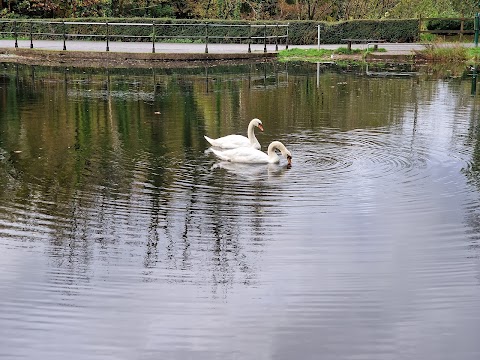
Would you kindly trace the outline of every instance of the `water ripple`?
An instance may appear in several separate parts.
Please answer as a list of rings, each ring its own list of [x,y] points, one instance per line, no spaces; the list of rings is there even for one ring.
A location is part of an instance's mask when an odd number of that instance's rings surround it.
[[[205,80],[192,76],[181,82],[167,76],[158,85],[158,92],[142,91],[135,80],[108,94],[102,83],[76,82],[68,92],[64,86],[31,88],[1,92],[13,105],[0,115],[0,205],[0,358],[157,358],[159,353],[168,358],[311,359],[321,354],[326,359],[452,358],[466,360],[480,354],[478,340],[480,285],[480,177],[478,171],[476,98],[468,97],[461,81],[440,82],[405,79],[372,79],[359,74],[324,72],[317,87],[309,74],[291,75],[279,86],[256,87],[253,96],[247,76],[209,79],[214,90],[205,89]],[[266,130],[260,141],[282,140],[293,154],[293,167],[287,168],[285,158],[278,164],[258,166],[220,162],[205,151],[204,130],[231,131],[251,112],[265,120]]]

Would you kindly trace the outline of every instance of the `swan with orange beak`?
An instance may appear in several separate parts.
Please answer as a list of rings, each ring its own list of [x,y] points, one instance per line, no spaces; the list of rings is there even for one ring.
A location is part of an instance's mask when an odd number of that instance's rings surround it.
[[[227,149],[233,149],[241,147],[252,147],[255,149],[261,149],[261,146],[256,137],[255,138],[254,128],[257,127],[263,132],[263,125],[261,120],[257,118],[253,118],[250,122],[248,126],[247,133],[248,137],[241,135],[233,134],[222,137],[215,139],[210,138],[204,135],[204,138],[209,142],[211,146],[218,148]]]

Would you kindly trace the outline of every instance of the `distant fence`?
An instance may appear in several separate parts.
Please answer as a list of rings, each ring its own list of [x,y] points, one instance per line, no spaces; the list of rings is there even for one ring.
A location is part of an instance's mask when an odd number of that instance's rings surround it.
[[[464,35],[472,35],[475,33],[474,26],[474,18],[423,18],[419,17],[419,34],[425,33],[448,36],[453,35],[458,35],[462,39]]]
[[[74,39],[85,40],[106,41],[106,51],[110,51],[110,41],[139,41],[152,43],[152,53],[155,53],[155,44],[162,41],[181,42],[201,42],[205,44],[205,53],[208,53],[208,43],[243,43],[248,44],[248,52],[251,52],[251,45],[260,43],[264,44],[264,52],[267,52],[267,44],[275,43],[275,51],[281,43],[288,50],[289,24],[236,24],[200,23],[173,23],[99,22],[45,21],[31,20],[0,20],[0,38],[12,38],[17,49],[19,39],[30,39],[30,48],[34,48],[34,41],[42,39],[56,40],[60,38],[63,42],[63,50],[67,50],[66,41]]]

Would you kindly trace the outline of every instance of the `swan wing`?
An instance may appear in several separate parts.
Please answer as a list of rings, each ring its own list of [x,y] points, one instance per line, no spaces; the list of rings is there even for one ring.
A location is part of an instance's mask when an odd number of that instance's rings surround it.
[[[258,163],[268,163],[269,159],[268,155],[258,150],[251,147],[239,147],[241,148],[231,149],[221,151],[214,149],[211,150],[217,157],[223,160],[240,163],[249,163],[253,164]]]
[[[220,148],[227,149],[232,149],[240,147],[247,147],[251,146],[250,140],[246,137],[242,135],[237,135],[233,134],[229,135],[215,139],[212,139],[206,136],[204,136],[207,141],[213,146]]]
[[[228,154],[224,154],[225,152],[226,151],[222,151],[212,148],[210,148],[210,151],[213,152],[214,155],[220,159],[226,161],[230,161],[229,158]]]

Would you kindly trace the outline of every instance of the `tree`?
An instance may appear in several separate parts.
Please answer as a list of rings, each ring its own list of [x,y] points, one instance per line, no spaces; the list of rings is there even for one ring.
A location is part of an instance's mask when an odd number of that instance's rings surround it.
[[[250,19],[254,20],[269,19],[289,19],[322,20],[333,21],[355,19],[410,18],[419,16],[428,17],[448,16],[455,17],[463,16],[471,17],[480,10],[478,0],[0,0],[0,16],[48,17],[101,17],[105,16],[126,17],[140,16],[209,19],[209,18],[228,19]]]
[[[400,0],[392,9],[390,12],[390,16],[396,18],[414,18],[419,16],[426,17],[457,16],[458,16],[454,9],[450,0],[424,0],[420,1],[416,0]]]
[[[22,1],[17,4],[17,9],[18,13],[31,17],[36,18],[40,17],[43,18],[48,18],[55,17],[60,9],[57,1],[49,0],[33,0],[29,1]]]
[[[478,0],[452,0],[452,5],[453,9],[457,12],[459,16],[473,17],[476,12],[480,11],[480,5]]]

